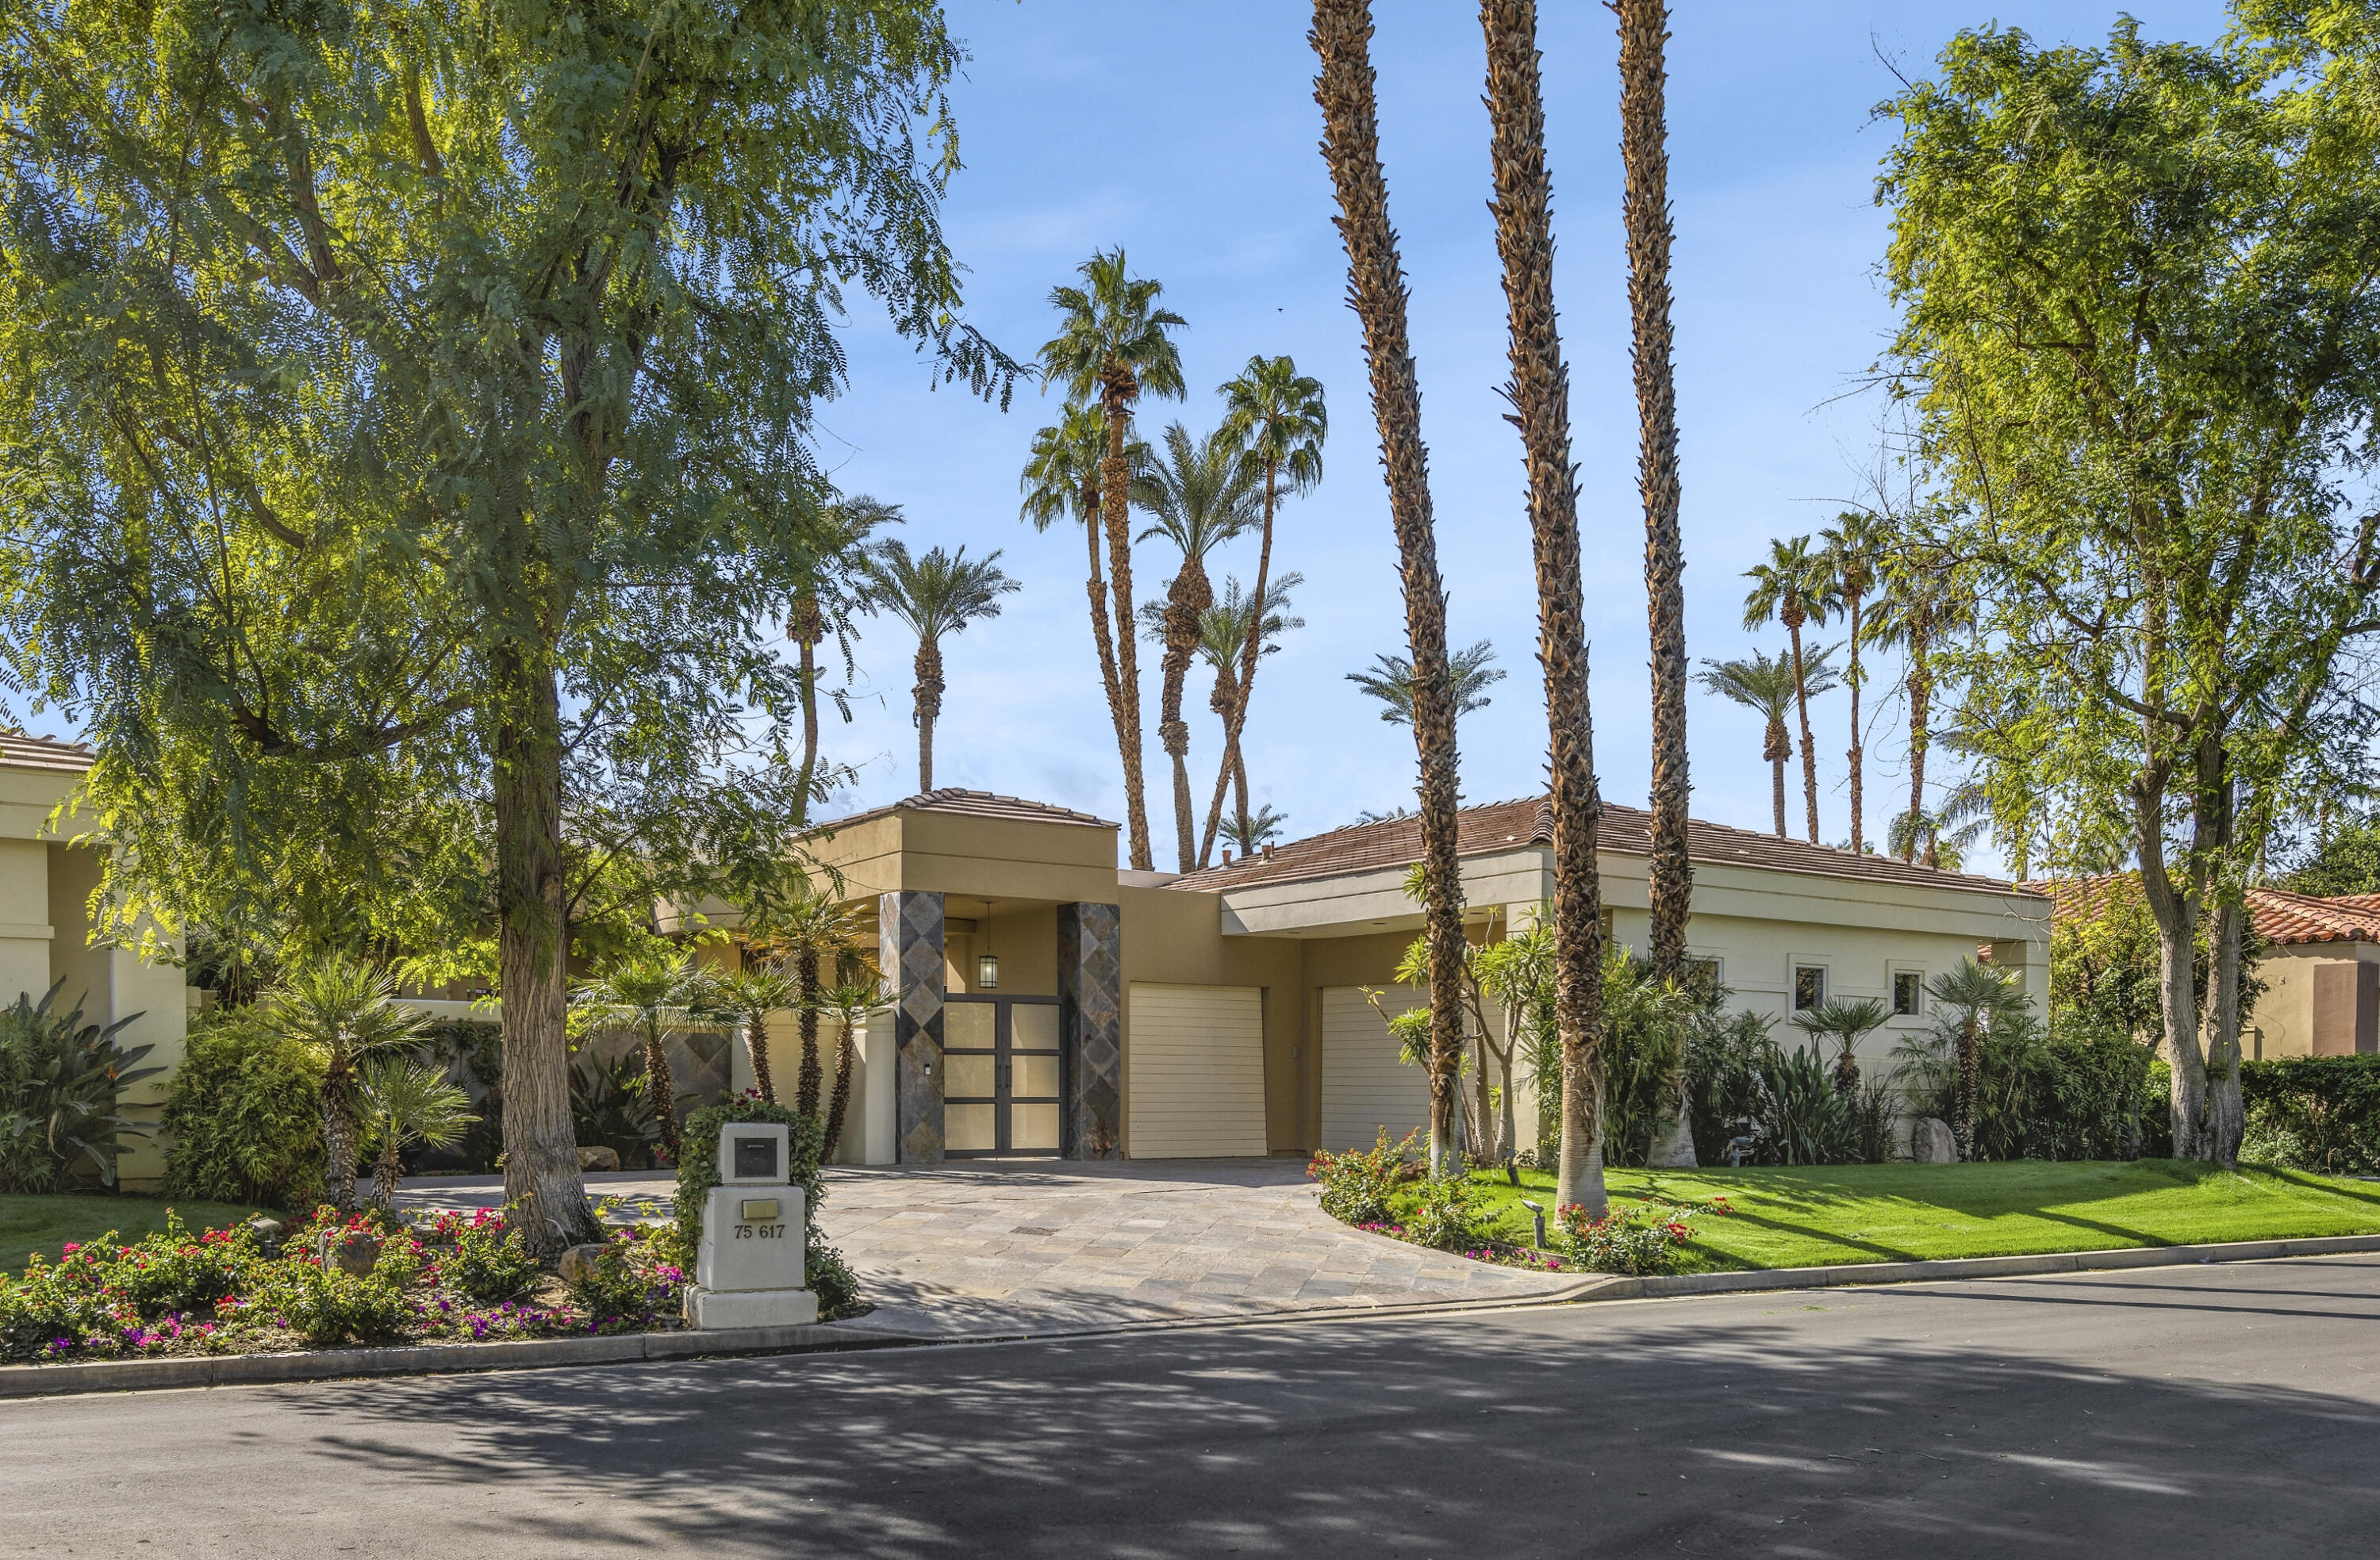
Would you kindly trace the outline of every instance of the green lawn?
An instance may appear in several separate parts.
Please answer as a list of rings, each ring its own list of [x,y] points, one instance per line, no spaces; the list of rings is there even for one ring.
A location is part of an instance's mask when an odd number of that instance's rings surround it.
[[[113,1228],[127,1244],[164,1227],[168,1207],[176,1209],[191,1230],[229,1226],[249,1217],[255,1210],[244,1206],[185,1200],[170,1202],[147,1197],[80,1194],[77,1195],[0,1195],[0,1274],[19,1275],[33,1253],[55,1261],[64,1242],[90,1242]]]
[[[2189,1162],[2145,1160],[2137,1162],[2006,1163],[1945,1166],[1898,1165],[1674,1171],[1615,1170],[1609,1174],[1609,1192],[1619,1202],[1652,1197],[1695,1204],[1723,1193],[1734,1213],[1698,1219],[1689,1269],[1762,1269],[1912,1259],[2020,1254],[2380,1231],[2380,1184],[2251,1167],[2230,1174]],[[1497,1238],[1526,1245],[1531,1217],[1519,1198],[1553,1204],[1551,1175],[1524,1170],[1517,1191],[1497,1171],[1474,1177],[1490,1194]]]

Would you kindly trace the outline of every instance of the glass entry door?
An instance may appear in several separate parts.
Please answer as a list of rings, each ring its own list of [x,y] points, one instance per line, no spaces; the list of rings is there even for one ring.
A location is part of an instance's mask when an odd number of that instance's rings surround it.
[[[1061,1152],[1062,1061],[1057,998],[954,995],[947,998],[944,1011],[944,1151],[951,1158],[999,1155],[1055,1156]]]

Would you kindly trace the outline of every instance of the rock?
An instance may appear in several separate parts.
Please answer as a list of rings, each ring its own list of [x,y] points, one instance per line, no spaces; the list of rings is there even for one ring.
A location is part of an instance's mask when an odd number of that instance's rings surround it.
[[[597,1276],[600,1259],[608,1248],[603,1243],[588,1243],[570,1247],[562,1253],[558,1264],[558,1274],[565,1284],[576,1285],[591,1281]]]
[[[382,1242],[379,1237],[362,1228],[331,1232],[322,1238],[322,1261],[326,1268],[334,1265],[342,1272],[358,1277],[368,1276],[375,1269],[382,1249]]]
[[[244,1222],[244,1227],[261,1240],[277,1240],[285,1233],[285,1226],[280,1222],[260,1214]]]
[[[1954,1136],[1948,1123],[1938,1119],[1925,1118],[1914,1122],[1912,1138],[1912,1158],[1920,1164],[1949,1164],[1958,1162],[1959,1157]]]
[[[608,1146],[581,1146],[577,1149],[579,1168],[582,1173],[599,1171],[617,1171],[622,1167],[617,1151]]]

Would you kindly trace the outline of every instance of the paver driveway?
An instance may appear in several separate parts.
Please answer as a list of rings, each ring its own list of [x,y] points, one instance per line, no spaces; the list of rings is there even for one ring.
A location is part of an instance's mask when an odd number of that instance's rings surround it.
[[[906,1336],[952,1338],[1092,1332],[1169,1322],[1556,1298],[1585,1287],[1585,1279],[1482,1264],[1348,1228],[1322,1214],[1300,1160],[1253,1159],[1120,1162],[985,1161],[928,1168],[830,1169],[820,1232],[851,1264],[876,1309],[847,1326]],[[409,1181],[404,1202],[418,1208],[469,1208],[502,1201],[495,1178]],[[590,1176],[589,1191],[649,1216],[665,1213],[673,1183],[647,1174]]]

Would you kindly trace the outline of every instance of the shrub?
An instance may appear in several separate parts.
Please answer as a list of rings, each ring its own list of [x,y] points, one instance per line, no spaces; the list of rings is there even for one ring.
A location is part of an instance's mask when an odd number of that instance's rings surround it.
[[[371,1274],[359,1276],[302,1258],[287,1258],[263,1268],[259,1288],[246,1299],[249,1304],[267,1312],[319,1348],[352,1341],[368,1345],[408,1336],[419,1318],[416,1304],[405,1293],[402,1272],[393,1270],[387,1254]]]
[[[2265,1165],[2332,1174],[2380,1174],[2380,1056],[2352,1055],[2242,1062],[2240,1071],[2246,1120],[2241,1157]]]
[[[818,1298],[820,1321],[832,1321],[856,1313],[862,1309],[858,1302],[858,1281],[838,1250],[813,1241],[807,1252],[808,1283]]]
[[[1341,1222],[1354,1225],[1383,1223],[1390,1218],[1390,1199],[1399,1183],[1418,1174],[1421,1168],[1411,1159],[1419,1131],[1409,1132],[1402,1142],[1391,1145],[1382,1125],[1374,1149],[1340,1152],[1318,1151],[1309,1163],[1308,1177],[1321,1184],[1319,1201],[1323,1212]]]
[[[1760,1075],[1767,1099],[1754,1144],[1757,1161],[1764,1164],[1824,1165],[1854,1162],[1860,1158],[1857,1123],[1852,1099],[1837,1088],[1833,1072],[1815,1044],[1788,1052],[1771,1046],[1760,1061]]]
[[[322,1193],[325,1158],[320,1098],[323,1067],[318,1054],[260,1022],[251,1009],[208,1013],[192,1028],[162,1118],[170,1138],[164,1185],[167,1195],[291,1209],[310,1206]]]
[[[807,1280],[819,1298],[821,1316],[847,1314],[857,1308],[857,1281],[838,1252],[821,1243],[816,1211],[825,1193],[820,1164],[824,1131],[817,1120],[748,1094],[721,1106],[698,1110],[688,1115],[681,1133],[682,1153],[676,1195],[676,1250],[689,1255],[698,1251],[703,1212],[710,1191],[719,1184],[717,1155],[721,1128],[735,1122],[784,1123],[789,1131],[789,1179],[807,1195],[808,1213],[806,1224],[805,1263]]]
[[[1714,1010],[1702,1016],[1688,1034],[1684,1062],[1693,1131],[1699,1162],[1717,1167],[1730,1162],[1730,1144],[1739,1137],[1753,1139],[1755,1153],[1768,1100],[1765,1071],[1777,1048],[1769,1034],[1773,1020],[1747,1010],[1725,1015]]]
[[[641,1230],[617,1231],[588,1270],[577,1270],[565,1285],[571,1300],[587,1313],[589,1332],[605,1333],[645,1328],[682,1310],[685,1276],[681,1266],[670,1260],[659,1242],[644,1239]]]
[[[1602,1219],[1592,1218],[1584,1206],[1571,1205],[1559,1209],[1555,1245],[1566,1257],[1591,1270],[1631,1276],[1671,1273],[1682,1264],[1683,1248],[1693,1236],[1692,1210],[1655,1201],[1627,1205],[1613,1204]]]
[[[1466,1177],[1450,1176],[1425,1179],[1403,1223],[1405,1238],[1417,1243],[1444,1251],[1462,1252],[1477,1245],[1483,1239],[1478,1203],[1483,1191]]]
[[[170,1214],[167,1227],[131,1246],[118,1246],[114,1230],[95,1241],[67,1245],[55,1264],[35,1258],[18,1279],[0,1274],[0,1360],[48,1360],[141,1351],[184,1335],[180,1313],[221,1303],[249,1282],[263,1259],[252,1235],[246,1230],[215,1230],[194,1236]],[[195,1324],[188,1331],[206,1336],[216,1331],[212,1324]]]
[[[2163,1093],[2152,1090],[2153,1052],[2130,1037],[2074,1023],[2052,1033],[2027,1018],[1999,1020],[1980,1038],[1975,1157],[1987,1160],[2131,1159],[2155,1150],[2152,1118],[2166,1114]],[[1956,1063],[1946,1035],[1903,1042],[1901,1051],[1916,1112],[1949,1119],[1955,1107]]]
[[[0,1013],[0,1191],[47,1193],[81,1178],[113,1187],[123,1139],[147,1137],[116,1110],[123,1086],[160,1074],[164,1068],[134,1066],[154,1047],[145,1045],[126,1048],[115,1044],[115,1036],[141,1015],[136,1011],[103,1027],[85,1022],[79,1003],[68,1014],[55,1014],[52,1007],[65,983],[61,978],[36,1002],[26,993]]]
[[[439,1260],[439,1275],[473,1301],[486,1306],[526,1295],[540,1276],[539,1264],[509,1225],[506,1212],[482,1208],[467,1216],[457,1213],[440,1214],[433,1223],[433,1239],[455,1247],[452,1254]]]

